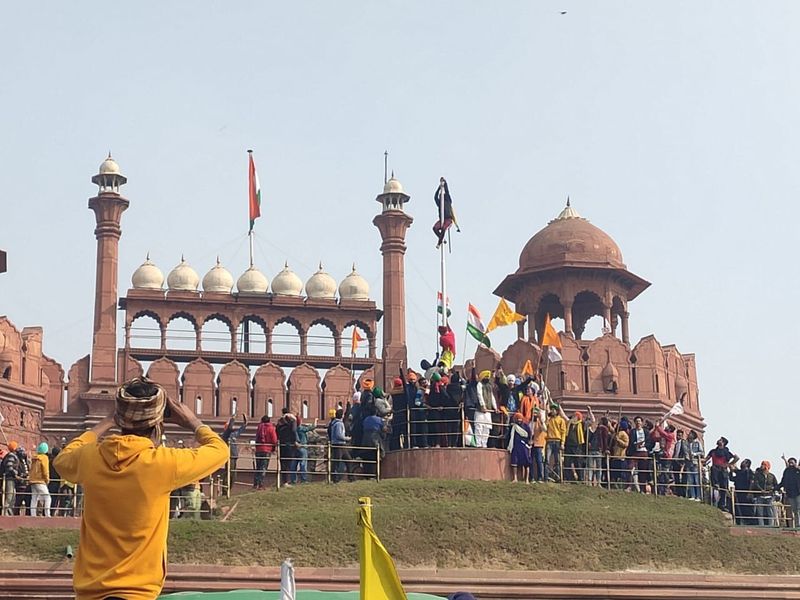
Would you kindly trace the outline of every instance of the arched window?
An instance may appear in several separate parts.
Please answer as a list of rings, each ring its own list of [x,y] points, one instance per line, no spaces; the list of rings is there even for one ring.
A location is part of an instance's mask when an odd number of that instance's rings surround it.
[[[302,407],[302,417],[303,419],[307,419],[309,414],[309,405],[307,400],[303,400]]]
[[[196,398],[195,403],[195,413],[199,415],[202,414],[203,410],[203,402],[202,398],[199,394]]]

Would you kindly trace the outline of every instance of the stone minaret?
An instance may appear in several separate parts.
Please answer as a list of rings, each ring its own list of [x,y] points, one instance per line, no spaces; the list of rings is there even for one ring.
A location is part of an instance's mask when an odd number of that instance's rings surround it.
[[[404,204],[410,200],[399,181],[392,176],[384,186],[383,193],[377,196],[376,200],[382,204],[382,212],[374,218],[373,223],[379,229],[382,239],[381,251],[383,256],[383,344],[382,353],[383,373],[376,373],[376,381],[383,381],[384,386],[397,374],[401,363],[407,367],[407,354],[405,316],[404,254],[406,250],[405,237],[407,229],[413,223],[413,218],[404,212]]]
[[[96,222],[95,234],[97,241],[96,279],[93,336],[91,356],[90,385],[90,394],[113,392],[116,381],[118,275],[118,260],[121,214],[129,207],[129,201],[120,195],[119,188],[128,181],[121,173],[118,165],[109,153],[108,157],[100,166],[98,174],[92,177],[92,182],[98,185],[98,194],[89,200],[88,207],[95,212]]]

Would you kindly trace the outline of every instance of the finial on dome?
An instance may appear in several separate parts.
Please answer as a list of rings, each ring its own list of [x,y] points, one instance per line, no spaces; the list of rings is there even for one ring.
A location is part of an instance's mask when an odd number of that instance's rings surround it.
[[[567,208],[571,206],[570,202],[570,198],[568,195],[566,203]]]
[[[150,261],[150,254],[149,250],[146,254],[146,260],[149,261]]]
[[[217,255],[216,260],[216,265],[219,266],[221,265],[221,263],[219,255]]]
[[[322,271],[323,269],[323,264],[321,260],[320,259],[319,266],[319,271]]]
[[[285,263],[284,268],[288,269],[288,260],[285,260]]]
[[[355,273],[356,271],[356,266],[355,262],[353,262],[352,267],[352,272]]]
[[[181,255],[181,261],[182,263],[185,262],[185,256],[183,252]]]

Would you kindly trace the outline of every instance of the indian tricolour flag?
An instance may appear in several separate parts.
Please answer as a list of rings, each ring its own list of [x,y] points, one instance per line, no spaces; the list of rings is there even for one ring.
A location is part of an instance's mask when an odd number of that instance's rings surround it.
[[[437,311],[439,314],[443,314],[444,306],[443,297],[441,292],[437,292]],[[451,316],[451,311],[449,307],[449,297],[447,303],[447,317]]]
[[[249,209],[250,231],[253,230],[255,219],[260,217],[261,193],[260,185],[253,157],[252,150],[249,150]]]
[[[468,304],[468,310],[467,331],[479,342],[490,348],[491,346],[490,340],[486,334],[485,327],[481,319],[479,311],[472,304]]]

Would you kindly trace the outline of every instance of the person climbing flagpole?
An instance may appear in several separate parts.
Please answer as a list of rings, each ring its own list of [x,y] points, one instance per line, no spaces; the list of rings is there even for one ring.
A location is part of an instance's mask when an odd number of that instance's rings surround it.
[[[443,363],[447,369],[452,368],[455,360],[455,337],[449,325],[449,300],[447,294],[447,278],[445,244],[444,237],[453,221],[452,214],[452,202],[445,177],[440,177],[439,185],[435,193],[434,199],[439,211],[439,218],[433,228],[437,238],[437,248],[440,252],[440,288],[441,322],[438,328],[440,352],[439,363]]]

